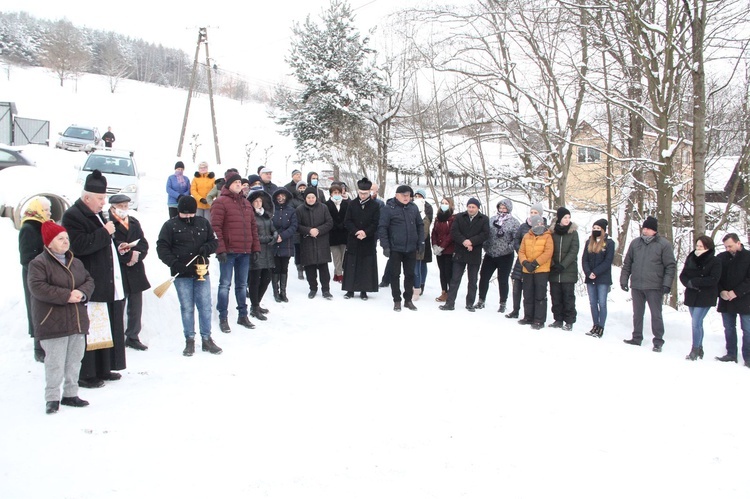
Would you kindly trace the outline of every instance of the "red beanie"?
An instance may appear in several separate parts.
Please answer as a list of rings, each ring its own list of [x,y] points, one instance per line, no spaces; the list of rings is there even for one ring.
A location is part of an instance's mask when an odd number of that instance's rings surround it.
[[[42,224],[41,228],[41,232],[44,246],[48,246],[55,237],[62,232],[67,232],[65,228],[59,225],[52,221],[47,221]]]

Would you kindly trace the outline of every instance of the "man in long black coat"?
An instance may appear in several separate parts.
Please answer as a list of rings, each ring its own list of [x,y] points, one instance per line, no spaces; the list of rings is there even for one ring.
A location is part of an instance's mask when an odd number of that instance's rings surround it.
[[[440,306],[440,310],[454,310],[456,298],[462,277],[468,265],[468,288],[466,298],[466,309],[471,312],[475,310],[473,306],[477,290],[477,278],[482,259],[482,245],[489,235],[489,218],[479,212],[480,202],[475,198],[470,198],[467,202],[467,211],[457,214],[451,227],[451,237],[454,242],[455,248],[451,281],[449,285],[449,292],[445,304]]]
[[[116,263],[118,255],[113,239],[115,228],[114,222],[105,220],[102,211],[107,199],[106,191],[107,183],[106,179],[99,170],[95,170],[86,179],[82,195],[63,215],[62,224],[69,233],[71,251],[80,260],[95,282],[95,290],[88,302],[106,302],[108,310],[114,347],[86,352],[82,361],[79,385],[86,388],[94,388],[103,386],[105,380],[118,380],[122,376],[115,371],[126,369],[126,360],[123,325],[123,305],[125,296],[120,268]]]
[[[345,217],[344,226],[348,233],[344,266],[342,289],[346,291],[345,298],[352,298],[355,292],[360,291],[360,299],[367,300],[367,292],[378,292],[377,245],[377,232],[380,214],[380,205],[372,199],[370,193],[371,183],[366,177],[357,182],[358,198],[350,201]]]
[[[139,337],[142,327],[141,321],[143,300],[142,293],[151,287],[147,278],[143,261],[148,254],[149,246],[142,229],[139,221],[128,212],[128,205],[131,199],[123,194],[116,194],[110,198],[110,219],[115,225],[114,240],[119,252],[119,263],[123,279],[124,290],[126,298],[126,309],[127,325],[125,329],[125,346],[138,350],[147,350],[147,346],[140,341]]]

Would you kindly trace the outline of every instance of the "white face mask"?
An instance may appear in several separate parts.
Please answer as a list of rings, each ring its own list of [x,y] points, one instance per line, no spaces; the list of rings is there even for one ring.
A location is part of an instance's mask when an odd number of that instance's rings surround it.
[[[124,210],[117,208],[114,209],[116,215],[121,218],[126,218],[128,215],[128,210]]]
[[[420,211],[424,211],[425,205],[425,200],[421,198],[416,198],[418,199],[414,199],[414,203],[416,204]]]

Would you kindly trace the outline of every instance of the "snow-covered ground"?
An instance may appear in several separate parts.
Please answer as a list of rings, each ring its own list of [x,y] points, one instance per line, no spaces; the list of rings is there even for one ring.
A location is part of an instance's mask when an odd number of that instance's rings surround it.
[[[182,357],[183,339],[176,295],[172,289],[161,299],[146,291],[142,340],[150,346],[147,352],[128,351],[128,366],[122,380],[79,393],[92,404],[82,409],[64,407],[54,416],[44,414],[44,366],[32,361],[32,343],[27,334],[15,228],[5,217],[0,222],[6,280],[0,294],[4,339],[0,362],[0,497],[90,499],[150,497],[221,498],[517,498],[748,497],[747,455],[750,369],[713,361],[725,351],[720,317],[712,311],[706,321],[705,359],[694,363],[683,360],[690,348],[689,313],[665,308],[666,342],[663,354],[651,353],[649,328],[642,348],[622,344],[632,331],[629,295],[613,288],[605,337],[599,340],[583,335],[591,327],[587,296],[578,296],[579,318],[572,333],[549,329],[534,331],[496,313],[497,290],[493,282],[488,299],[492,306],[476,313],[439,311],[433,298],[440,293],[436,263],[430,264],[425,296],[416,303],[420,311],[393,313],[389,291],[377,293],[369,301],[345,300],[337,287],[333,301],[306,298],[306,284],[291,275],[288,304],[276,304],[268,295],[269,320],[250,332],[235,325],[231,334],[221,334],[214,316],[214,339],[225,351],[220,357],[198,351],[193,358]],[[0,96],[17,104],[20,115],[51,120],[54,134],[75,121],[113,127],[119,146],[132,147],[144,171],[142,208],[137,215],[152,246],[167,215],[163,185],[173,167],[185,101],[185,92],[127,82],[111,95],[104,80],[88,76],[79,81],[77,94],[42,71],[11,68],[10,79],[0,79]],[[286,183],[294,154],[289,139],[276,135],[263,107],[220,100],[216,106],[224,167],[245,165],[244,145],[252,140],[259,143],[249,162],[252,168],[265,161],[258,152],[273,145],[267,163],[277,170],[276,183]],[[76,154],[31,147],[28,152],[39,159],[39,173],[68,168],[72,182]],[[194,98],[189,131],[197,130],[205,144],[212,144],[207,100]],[[144,261],[154,287],[169,276],[153,251]],[[213,161],[213,148],[203,145],[197,158]],[[597,214],[573,214],[585,226]],[[216,288],[218,273],[212,263],[212,284]]]

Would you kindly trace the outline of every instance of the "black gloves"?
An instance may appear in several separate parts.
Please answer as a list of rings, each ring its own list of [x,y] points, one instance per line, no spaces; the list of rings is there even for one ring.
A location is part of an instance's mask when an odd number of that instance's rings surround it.
[[[219,262],[222,263],[222,264],[227,262],[227,254],[225,253],[217,253],[216,257]]]
[[[180,274],[186,272],[187,268],[184,264],[178,261],[176,261],[170,266],[170,270],[173,277]]]
[[[692,279],[687,281],[686,287],[690,289],[699,289],[697,288],[699,287],[694,284]]]
[[[209,253],[208,248],[204,245],[200,247],[198,253],[201,257],[207,258],[209,255]]]
[[[537,267],[533,262],[527,260],[522,263],[523,267],[530,273],[534,273]]]
[[[551,267],[551,271],[557,273],[561,273],[565,268],[564,266],[558,263],[553,263]]]
[[[672,293],[671,292],[671,287],[669,286],[663,286],[662,290],[665,295]]]
[[[251,255],[251,259],[253,264],[257,264],[257,263],[259,259],[260,252],[253,252]]]
[[[208,200],[207,202],[206,198],[202,198],[198,201],[203,204],[208,204]]]
[[[417,258],[418,260],[422,260],[424,258],[425,252],[425,247],[424,245],[420,245],[417,250]]]
[[[621,284],[621,289],[626,292],[630,291],[629,290],[629,288],[627,284]]]
[[[383,248],[383,253],[386,258],[389,258],[390,256],[390,248]]]

